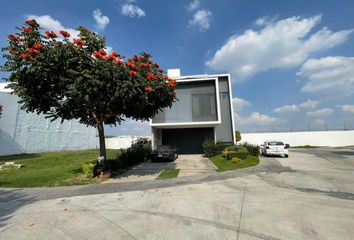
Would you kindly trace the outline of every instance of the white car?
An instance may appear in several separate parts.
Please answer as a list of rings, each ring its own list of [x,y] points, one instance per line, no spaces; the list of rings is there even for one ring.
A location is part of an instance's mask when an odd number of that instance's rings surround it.
[[[287,158],[288,158],[289,154],[288,147],[290,146],[287,144],[285,144],[281,141],[265,141],[260,147],[261,154],[266,156],[271,155],[282,156],[282,155]]]

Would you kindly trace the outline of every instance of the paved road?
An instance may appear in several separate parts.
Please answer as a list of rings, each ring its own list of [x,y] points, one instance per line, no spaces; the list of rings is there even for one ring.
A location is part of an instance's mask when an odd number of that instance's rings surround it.
[[[55,188],[31,189],[0,189],[0,239],[214,239],[354,239],[354,149],[311,149],[309,150],[292,150],[289,158],[262,158],[260,166],[240,171],[208,174],[171,180],[152,181]]]

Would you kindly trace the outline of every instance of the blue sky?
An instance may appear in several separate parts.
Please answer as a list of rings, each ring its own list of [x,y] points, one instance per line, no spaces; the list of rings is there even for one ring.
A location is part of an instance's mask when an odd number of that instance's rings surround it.
[[[163,68],[180,68],[183,75],[206,73],[231,73],[236,128],[243,132],[272,131],[290,130],[294,131],[310,129],[314,130],[354,128],[354,13],[354,1],[319,1],[261,0],[255,1],[219,0],[184,0],[177,1],[149,0],[33,1],[2,1],[3,10],[0,23],[0,46],[6,46],[6,36],[14,31],[14,26],[18,26],[29,17],[35,17],[43,27],[58,30],[64,28],[73,32],[76,27],[83,25],[106,36],[108,46],[126,56],[130,56],[141,51],[150,52]],[[147,123],[139,123],[129,120],[115,128],[107,128],[106,133],[110,135],[133,134],[137,135],[149,134],[150,130]],[[7,75],[1,72],[2,77]]]

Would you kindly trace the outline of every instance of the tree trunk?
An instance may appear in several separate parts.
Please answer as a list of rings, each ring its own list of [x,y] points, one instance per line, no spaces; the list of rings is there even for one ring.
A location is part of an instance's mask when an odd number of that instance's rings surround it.
[[[100,156],[104,156],[104,159],[107,160],[106,155],[106,149],[105,140],[104,127],[103,122],[101,122],[97,124],[97,127],[99,135],[100,152]]]

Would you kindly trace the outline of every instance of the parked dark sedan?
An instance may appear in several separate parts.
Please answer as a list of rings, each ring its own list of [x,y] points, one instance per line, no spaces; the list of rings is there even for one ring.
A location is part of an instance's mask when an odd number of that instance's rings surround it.
[[[168,145],[161,145],[156,148],[158,149],[153,150],[150,155],[150,158],[152,162],[161,161],[174,161],[178,156],[177,149],[172,147]]]

